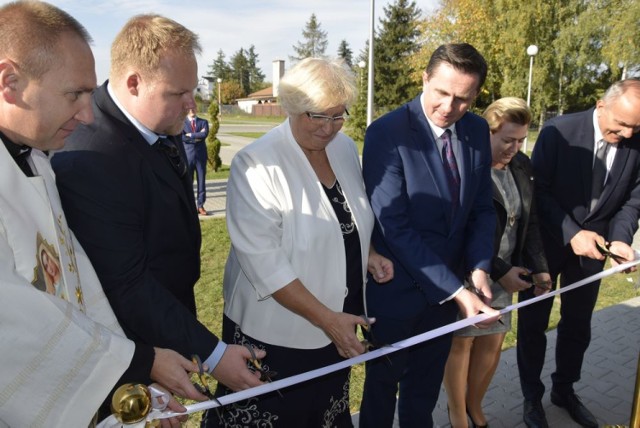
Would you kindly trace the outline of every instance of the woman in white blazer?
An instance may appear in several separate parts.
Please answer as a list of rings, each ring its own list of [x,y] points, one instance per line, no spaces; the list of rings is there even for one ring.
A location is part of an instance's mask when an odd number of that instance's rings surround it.
[[[331,364],[365,352],[365,347],[356,337],[356,325],[365,325],[363,291],[366,268],[383,283],[393,276],[392,264],[369,247],[374,220],[365,192],[358,153],[354,142],[340,131],[348,115],[347,107],[355,100],[357,91],[352,72],[338,62],[308,57],[285,74],[279,84],[279,99],[289,117],[280,125],[242,150],[234,157],[227,189],[227,223],[232,245],[225,269],[223,339],[226,343],[242,344],[266,350],[263,368],[277,373],[279,379]],[[349,370],[347,369],[280,391],[282,396],[275,393],[253,398],[216,414],[212,412],[205,416],[203,426],[270,426],[287,427],[352,426],[349,408]],[[217,392],[222,394],[230,392],[222,387]]]

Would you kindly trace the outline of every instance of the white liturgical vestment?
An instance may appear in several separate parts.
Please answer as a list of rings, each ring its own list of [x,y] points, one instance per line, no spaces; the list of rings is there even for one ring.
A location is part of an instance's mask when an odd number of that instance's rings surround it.
[[[11,157],[4,144],[0,143],[0,426],[87,427],[102,402],[130,363],[135,345],[125,337],[109,305],[87,256],[67,226],[55,184],[55,178],[47,157],[43,152],[34,149],[30,155],[35,177],[27,177]]]

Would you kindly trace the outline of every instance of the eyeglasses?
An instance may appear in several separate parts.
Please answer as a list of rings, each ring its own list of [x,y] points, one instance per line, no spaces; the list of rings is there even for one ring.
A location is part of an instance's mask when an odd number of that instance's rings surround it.
[[[177,148],[173,142],[166,138],[159,138],[157,142],[153,146],[165,154],[167,158],[178,175],[181,179],[186,175],[187,171],[187,166],[180,154]]]
[[[319,126],[323,126],[328,123],[330,123],[333,125],[342,125],[349,117],[349,112],[345,108],[345,114],[338,116],[330,116],[308,112],[305,113],[311,122]]]

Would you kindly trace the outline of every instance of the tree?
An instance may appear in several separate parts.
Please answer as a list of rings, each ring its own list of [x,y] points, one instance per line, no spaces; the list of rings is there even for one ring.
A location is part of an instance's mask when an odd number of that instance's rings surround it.
[[[258,55],[255,51],[255,46],[252,44],[247,52],[247,62],[249,78],[249,89],[248,93],[252,93],[260,89],[263,83],[264,83],[265,75],[257,65],[258,61]]]
[[[348,42],[344,39],[343,39],[340,44],[338,48],[337,56],[345,61],[346,64],[351,68],[353,68],[353,62],[352,57],[353,53],[349,46]]]
[[[209,165],[217,172],[222,165],[222,161],[219,155],[220,153],[221,143],[216,136],[219,129],[219,107],[217,102],[211,102],[208,109],[209,119],[209,133],[206,139],[206,143],[208,160]]]
[[[410,56],[416,53],[419,47],[417,40],[419,35],[418,28],[418,21],[421,11],[417,7],[415,1],[403,0],[396,0],[394,3],[384,8],[385,17],[380,19],[381,27],[379,31],[379,36],[375,39],[374,50],[374,80],[376,89],[374,99],[376,106],[388,110],[395,108],[415,97],[420,92],[421,82],[415,79],[414,70],[407,66],[407,61]]]
[[[611,15],[603,15],[610,17],[605,22],[610,25],[610,29],[603,45],[603,55],[609,64],[611,68],[620,68],[620,78],[626,78],[632,75],[640,74],[640,58],[638,54],[637,46],[640,39],[640,2],[637,0],[612,0],[609,9]]]
[[[293,46],[294,51],[297,55],[293,56],[289,56],[290,60],[295,62],[310,57],[324,57],[327,45],[328,45],[327,32],[321,29],[321,25],[317,20],[316,15],[312,13],[309,21],[306,23],[305,28],[302,33],[305,42],[299,42]]]
[[[208,77],[213,78],[214,82],[217,78],[221,78],[224,80],[228,80],[231,75],[231,70],[230,66],[226,63],[224,51],[218,50],[217,57],[209,67]]]
[[[345,132],[353,139],[356,141],[364,141],[364,137],[367,125],[367,86],[368,78],[366,65],[363,69],[358,68],[357,80],[358,86],[358,96],[355,103],[349,108],[350,117],[347,123]],[[369,49],[369,44],[367,39],[365,49],[360,54],[358,58],[358,62],[362,61],[367,65],[367,61]]]
[[[529,58],[526,54],[527,46],[534,44],[540,48],[534,60],[531,101],[531,107],[540,125],[548,115],[585,109],[593,105],[611,83],[630,73],[640,72],[640,60],[637,54],[636,41],[640,39],[640,2],[636,0],[531,0],[524,2],[520,0],[441,0],[441,7],[420,24],[422,48],[411,59],[410,63],[414,69],[420,64],[424,67],[432,51],[441,43],[465,41],[475,46],[487,60],[489,72],[483,91],[476,103],[476,110],[480,110],[493,100],[503,96],[518,96],[526,99],[529,70]]]
[[[239,83],[242,93],[240,97],[244,97],[250,93],[250,77],[249,62],[244,49],[240,48],[230,59],[230,65],[232,72],[232,79]]]
[[[245,96],[239,82],[234,80],[224,81],[224,79],[221,83],[221,103],[225,105],[232,104],[236,99],[241,98]]]

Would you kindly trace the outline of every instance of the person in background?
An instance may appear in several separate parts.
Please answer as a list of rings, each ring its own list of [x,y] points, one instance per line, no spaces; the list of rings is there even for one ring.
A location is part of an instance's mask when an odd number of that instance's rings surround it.
[[[182,131],[182,140],[186,154],[187,166],[187,174],[193,182],[194,170],[197,178],[197,197],[196,202],[198,214],[204,216],[208,215],[204,207],[206,196],[206,175],[207,153],[206,139],[209,133],[209,126],[208,121],[197,116],[195,108],[190,108],[184,122],[184,127]]]
[[[364,317],[363,289],[365,271],[369,270],[379,282],[387,282],[393,275],[393,266],[369,246],[373,217],[364,190],[358,153],[354,142],[340,131],[348,115],[347,108],[355,99],[357,92],[353,74],[340,62],[308,57],[296,64],[279,82],[280,102],[290,117],[283,123],[237,153],[232,162],[227,191],[227,224],[231,241],[231,248],[225,269],[223,286],[225,305],[223,324],[223,339],[231,343],[265,349],[267,354],[261,365],[266,372],[276,372],[279,379],[322,367],[365,352],[365,345],[356,337],[356,327],[374,322]],[[226,409],[220,417],[212,410],[206,414],[202,426],[352,427],[349,405],[349,368],[276,392],[254,398]],[[222,386],[218,392],[224,394],[229,391]]]
[[[89,426],[102,403],[118,385],[130,382],[147,384],[154,380],[183,397],[199,400],[207,399],[191,385],[187,372],[196,371],[197,366],[175,352],[127,339],[118,323],[86,254],[67,225],[47,153],[60,149],[79,124],[89,125],[94,119],[90,99],[96,84],[94,61],[89,44],[91,39],[85,28],[66,12],[45,2],[17,1],[0,7],[0,130],[0,286],[2,290],[0,317],[0,426],[76,427]],[[171,399],[169,409],[184,412],[184,407]],[[46,274],[55,279],[55,287],[48,288],[45,283]],[[163,427],[178,422],[166,420]]]
[[[634,259],[634,252],[630,245],[637,227],[640,210],[640,79],[628,79],[614,83],[592,109],[555,118],[545,123],[533,149],[532,160],[536,182],[535,194],[544,246],[554,287],[559,278],[561,288],[600,272],[603,268],[607,251],[616,256],[610,259],[613,266]],[[597,427],[599,423],[575,393],[574,384],[580,380],[583,359],[591,338],[591,318],[598,295],[600,280],[561,294],[561,318],[557,328],[556,357],[556,370],[552,375],[551,402],[567,410],[574,421],[585,427]],[[540,379],[545,359],[547,328],[553,300],[548,299],[519,310],[517,349],[518,366],[524,401],[523,420],[528,427],[548,427],[541,401],[546,388]],[[527,290],[518,294],[521,301],[532,298],[535,290]]]
[[[459,309],[466,318],[482,312],[493,316],[486,323],[496,322],[498,312],[488,306],[491,296],[487,275],[492,256],[495,215],[491,197],[489,129],[485,120],[468,111],[483,85],[488,67],[481,54],[470,44],[445,44],[434,51],[423,75],[423,92],[410,102],[374,121],[367,129],[363,155],[363,176],[376,220],[372,243],[378,252],[394,262],[395,276],[390,284],[378,285],[374,276],[369,279],[366,298],[369,315],[378,319],[371,329],[379,343],[393,343],[454,322]],[[367,362],[360,427],[392,427],[399,384],[398,413],[402,427],[429,427],[433,425],[432,413],[438,397],[451,340],[450,334],[389,355],[390,363],[384,358]],[[471,276],[477,291],[476,295],[463,286],[465,276]]]
[[[259,377],[248,369],[246,360],[253,357],[247,348],[223,343],[197,319],[194,287],[200,276],[200,252],[201,236],[191,180],[187,175],[184,151],[178,139],[188,110],[195,107],[193,92],[198,82],[196,55],[200,49],[197,35],[175,21],[159,15],[140,15],[129,19],[112,44],[110,79],[94,91],[92,97],[95,119],[92,125],[80,125],[64,149],[53,156],[52,165],[57,175],[57,183],[70,226],[89,255],[120,324],[129,338],[151,345],[170,348],[189,358],[197,354],[215,378],[236,390],[260,385]]]
[[[494,254],[491,265],[491,285],[492,299],[491,306],[495,309],[502,309],[512,304],[513,293],[532,287],[535,295],[547,294],[551,284],[539,229],[533,196],[534,186],[532,167],[529,158],[519,150],[527,136],[532,115],[525,101],[519,98],[505,97],[494,102],[482,113],[489,125],[491,136],[493,199],[497,220],[494,242]],[[498,365],[505,336],[511,329],[511,312],[501,317],[501,322],[484,329],[467,327],[455,332],[445,369],[444,384],[448,399],[449,418],[453,427],[460,428],[467,427],[470,418],[472,428],[489,426],[481,405]]]

